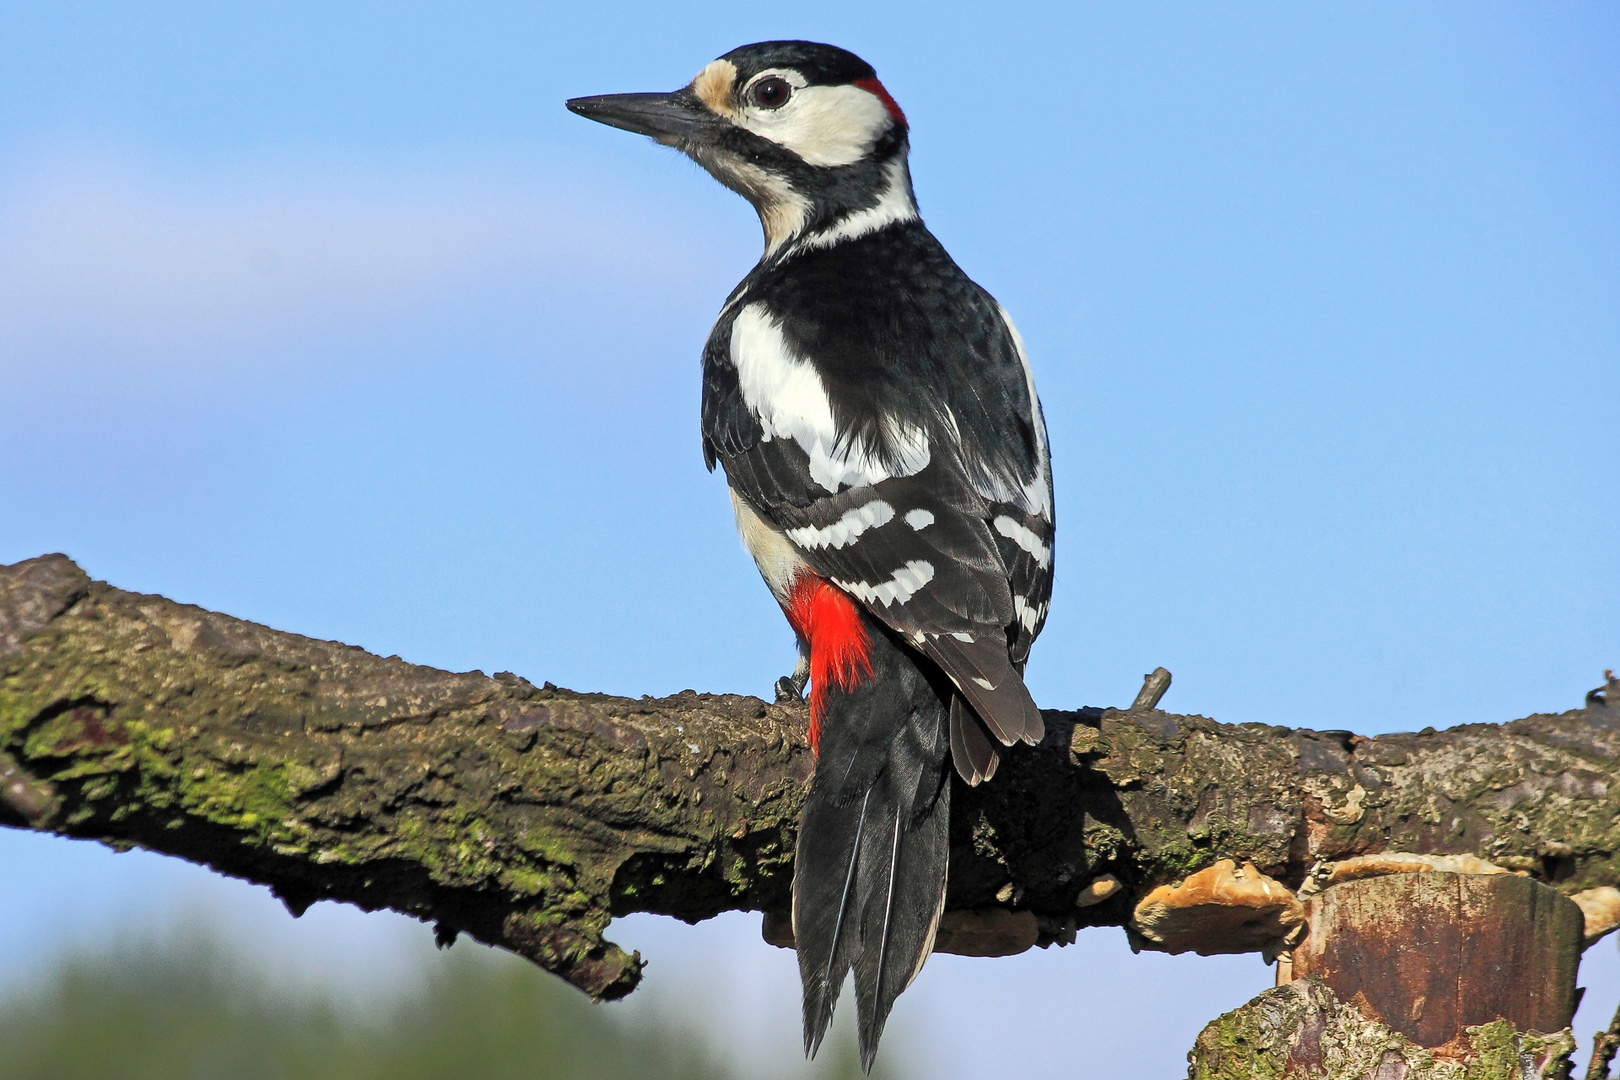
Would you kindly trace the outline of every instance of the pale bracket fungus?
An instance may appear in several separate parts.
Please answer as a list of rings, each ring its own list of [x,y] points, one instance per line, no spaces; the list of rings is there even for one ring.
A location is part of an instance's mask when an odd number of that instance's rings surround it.
[[[442,940],[463,932],[524,956],[597,998],[623,997],[639,982],[641,960],[605,937],[612,918],[640,910],[696,921],[728,910],[785,911],[799,809],[812,764],[804,706],[689,691],[656,700],[574,692],[507,673],[446,672],[108,586],[57,554],[0,569],[0,824],[166,852],[269,887],[296,913],[325,898],[408,913],[434,925]],[[1261,891],[1259,907],[1242,908],[1222,947],[1286,939],[1293,910],[1280,895],[1303,884],[1313,867],[1396,850],[1475,858],[1530,875],[1567,895],[1620,886],[1620,712],[1620,686],[1608,685],[1579,709],[1493,724],[1365,737],[1167,713],[1156,706],[1169,675],[1151,677],[1131,709],[1045,709],[1046,740],[1011,749],[995,781],[954,795],[947,928],[980,953],[1060,943],[1087,926],[1123,926],[1154,890],[1214,869]]]
[[[1289,888],[1259,871],[1251,861],[1239,866],[1229,859],[1221,859],[1215,865],[1171,884],[1156,887],[1136,905],[1129,927],[1133,947],[1179,954],[1190,951],[1203,955],[1252,952],[1271,952],[1296,942],[1306,920],[1302,905]]]

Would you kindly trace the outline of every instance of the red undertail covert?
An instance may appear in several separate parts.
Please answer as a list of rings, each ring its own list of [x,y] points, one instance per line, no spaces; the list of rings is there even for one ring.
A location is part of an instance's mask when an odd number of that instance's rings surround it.
[[[813,752],[817,752],[827,689],[831,684],[847,691],[872,674],[868,638],[855,605],[847,595],[826,581],[810,573],[801,573],[795,580],[783,610],[794,630],[810,649],[811,720],[809,739]]]

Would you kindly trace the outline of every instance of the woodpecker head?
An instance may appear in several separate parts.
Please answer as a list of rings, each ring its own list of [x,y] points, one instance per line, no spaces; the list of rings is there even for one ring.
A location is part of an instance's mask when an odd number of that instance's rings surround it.
[[[589,119],[644,135],[685,152],[722,183],[743,195],[757,208],[764,230],[768,257],[794,241],[811,244],[855,236],[917,215],[906,163],[908,127],[903,112],[876,77],[873,68],[846,49],[796,40],[745,45],[706,65],[687,86],[672,93],[617,94],[571,99],[567,108]]]

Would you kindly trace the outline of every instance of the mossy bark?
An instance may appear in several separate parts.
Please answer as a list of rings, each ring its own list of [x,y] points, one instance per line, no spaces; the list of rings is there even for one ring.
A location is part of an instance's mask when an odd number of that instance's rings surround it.
[[[1427,1049],[1340,1000],[1316,978],[1307,978],[1264,992],[1249,1003],[1214,1020],[1202,1031],[1189,1055],[1189,1080],[1470,1080],[1548,1080],[1565,1075],[1576,1042],[1568,1029],[1548,1034],[1518,1030],[1503,1019],[1467,1028],[1463,1037],[1443,1048]]]
[[[617,998],[634,988],[641,964],[601,936],[612,915],[648,910],[695,921],[729,909],[778,911],[786,907],[799,802],[812,767],[804,709],[741,696],[690,693],[638,700],[538,686],[512,674],[446,673],[94,582],[65,556],[47,556],[0,569],[0,821],[124,846],[141,845],[269,885],[295,912],[324,897],[402,911],[521,953],[596,997]],[[951,908],[1013,907],[1037,916],[1042,944],[1070,940],[1079,925],[1122,925],[1143,890],[1230,857],[1296,886],[1314,860],[1382,850],[1479,854],[1571,891],[1620,881],[1620,708],[1595,707],[1516,721],[1370,739],[1145,711],[1047,710],[1048,737],[1039,747],[1015,749],[992,783],[954,796]],[[1104,873],[1127,885],[1104,902],[1078,909],[1079,890]]]

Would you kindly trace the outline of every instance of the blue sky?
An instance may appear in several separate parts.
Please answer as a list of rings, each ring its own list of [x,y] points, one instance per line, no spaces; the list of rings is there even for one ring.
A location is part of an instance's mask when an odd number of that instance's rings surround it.
[[[748,40],[802,36],[844,44],[871,60],[914,124],[913,172],[924,217],[962,265],[1012,311],[1029,345],[1052,434],[1059,512],[1057,593],[1029,678],[1042,704],[1123,704],[1158,663],[1176,674],[1166,707],[1223,719],[1382,732],[1572,708],[1620,657],[1616,394],[1620,373],[1620,10],[1611,5],[1058,5],[997,9],[951,4],[694,10],[688,5],[0,3],[0,563],[61,549],[110,582],[448,668],[508,669],[580,689],[662,694],[687,687],[763,693],[792,660],[791,637],[735,540],[722,482],[702,471],[697,438],[697,351],[723,296],[759,254],[758,225],[745,205],[673,153],[565,113],[568,95],[679,86],[708,59]],[[1057,1017],[1067,1035],[1018,1043],[1027,1076],[1057,1075],[1088,1022],[1110,1030],[1140,1014],[1165,1046],[1150,1072],[1174,1071],[1199,1022],[1265,984],[1259,960],[1128,958],[1111,930],[1073,948],[1000,963],[935,962],[897,1009],[890,1034],[952,1076],[976,1062],[973,1018]],[[284,954],[344,955],[350,972],[402,964],[426,930],[335,911],[313,928],[183,866],[3,834],[0,902],[17,956],[41,956],[75,926],[118,927],[117,914],[233,909]],[[657,994],[702,984],[792,1043],[793,974],[742,919],[691,929],[644,919],[623,936],[652,955]],[[1182,1000],[1191,1014],[1171,1039],[1161,1011]]]

